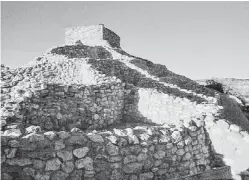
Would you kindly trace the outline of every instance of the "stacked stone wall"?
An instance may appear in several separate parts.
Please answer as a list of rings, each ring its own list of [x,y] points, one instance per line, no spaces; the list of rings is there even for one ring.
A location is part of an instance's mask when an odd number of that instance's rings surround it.
[[[130,84],[126,84],[125,98],[124,103],[125,103],[124,114],[123,122],[125,123],[130,122],[140,122],[146,120],[142,117],[138,115],[140,115],[138,108],[138,103],[140,98],[138,92],[139,88],[136,87]]]
[[[68,72],[69,80],[74,79],[75,70],[78,65],[75,58],[87,58],[86,62],[91,68],[97,72],[92,74],[94,80],[97,75],[101,81],[106,76],[107,84],[89,85],[75,85],[66,81],[62,83],[58,81],[55,85],[56,76],[64,77],[54,73],[58,71],[47,63],[39,64],[37,69],[47,73],[38,80],[31,77],[36,77],[36,71],[31,68],[19,69],[25,72],[25,80],[16,73],[14,82],[12,73],[5,74],[3,90],[5,99],[2,105],[5,118],[2,122],[1,151],[2,179],[11,180],[34,180],[109,179],[163,179],[178,178],[203,172],[212,168],[214,150],[204,127],[205,123],[203,119],[193,118],[196,114],[201,117],[207,113],[213,115],[218,110],[210,105],[204,105],[208,102],[203,98],[192,93],[186,92],[175,87],[165,86],[161,83],[128,66],[121,60],[113,60],[111,54],[101,47],[90,47],[80,44],[72,46],[56,47],[51,52],[54,63],[54,54],[59,54],[72,59],[68,62],[75,64]],[[90,42],[98,44],[94,41],[107,40],[114,47],[119,45],[119,38],[107,30],[103,35],[103,25],[96,26],[68,30],[67,43],[74,43],[79,40],[84,44]],[[142,124],[147,120],[161,126],[154,126],[148,123],[143,128],[135,125]],[[78,73],[76,77],[87,78],[89,74]],[[117,129],[116,125],[124,125],[131,128]],[[50,81],[50,75],[45,69],[46,64],[51,76],[54,81]],[[162,65],[152,71],[155,72],[159,69],[165,69]],[[45,79],[51,84],[40,84]],[[87,35],[80,38],[79,34]],[[79,72],[86,70],[78,68]],[[81,84],[80,78],[76,83]],[[160,77],[166,75],[159,73]],[[96,80],[93,84],[101,82]],[[57,64],[65,68],[61,63]],[[109,79],[115,79],[114,83]],[[23,82],[26,86],[21,86]],[[151,66],[150,62],[147,66]]]
[[[104,60],[100,60],[90,59],[88,62],[91,66],[94,69],[107,76],[114,76],[118,78],[123,82],[131,84],[139,88],[152,88],[157,90],[158,91],[175,96],[184,97],[192,101],[196,101],[198,104],[202,102],[206,102],[207,101],[203,98],[181,91],[178,89],[165,86],[157,81],[146,77],[146,76],[133,69],[132,69],[127,66],[122,62],[116,60],[108,59]]]
[[[112,31],[104,27],[105,26],[101,24],[99,25],[85,26],[79,27],[67,28],[65,34],[65,40],[66,44],[71,45],[75,44],[77,41],[81,41],[84,44],[95,45],[102,42],[102,43],[106,41],[113,47],[115,47],[119,48],[120,46],[120,37],[117,35]]]
[[[108,41],[109,43],[112,47],[116,47],[119,48],[120,46],[120,37],[112,31],[106,28],[103,28],[103,39]]]
[[[194,91],[194,92],[203,94],[208,96],[215,97],[215,93],[211,90],[202,86],[190,79],[184,76],[176,74],[166,68],[168,67],[164,66],[166,65],[156,64],[148,60],[136,57],[127,53],[121,49],[115,49],[115,51],[121,54],[130,58],[131,58],[130,63],[154,76],[159,78],[159,81],[177,85],[179,87],[185,89]]]
[[[161,92],[154,89],[140,88],[138,91],[139,100],[138,103],[138,112],[144,117],[154,123],[159,124],[172,124],[179,125],[182,123],[187,123],[192,120],[194,120],[198,123],[203,123],[203,115],[210,114],[214,114],[215,107],[213,105],[199,104],[195,103],[197,102],[192,102],[188,99],[184,97],[176,97],[172,95]],[[220,109],[216,108],[217,112]]]
[[[7,180],[11,179],[14,180],[54,180],[99,179],[103,180],[112,179],[125,179],[129,180],[138,179],[142,180],[147,179],[166,179],[184,176],[198,173],[210,169],[210,152],[209,145],[210,141],[208,140],[203,127],[191,126],[188,128],[177,129],[173,127],[163,128],[165,127],[146,127],[138,126],[134,128],[118,129],[113,129],[112,131],[84,133],[75,127],[71,132],[62,131],[56,132],[51,131],[43,132],[39,126],[31,126],[25,129],[25,135],[16,138],[12,138],[8,136],[2,136],[2,158],[2,179]]]
[[[125,122],[129,121],[131,122],[138,119],[138,90],[134,86],[123,83],[115,82],[112,83],[86,86],[84,85],[77,85],[47,84],[43,83],[38,86],[33,88],[32,91],[29,89],[16,89],[10,94],[9,99],[4,100],[1,117],[2,117],[2,130],[5,135],[10,135],[19,136],[22,132],[24,127],[31,125],[38,125],[43,129],[47,131],[52,130],[64,130],[69,131],[75,127],[85,130],[90,129],[106,129],[110,125],[127,123]]]
[[[79,27],[67,28],[65,34],[66,32],[65,39],[66,44],[71,45],[78,41],[79,40],[83,42],[93,42],[101,40],[103,36],[102,31],[103,33],[103,26],[101,25],[94,25],[90,26],[85,26]]]
[[[69,86],[49,84],[41,90],[35,92],[34,96],[31,98],[31,102],[26,105],[30,107],[28,111],[25,115],[27,119],[27,125],[38,125],[47,130],[70,130],[74,127],[77,127],[81,129],[95,129],[106,128],[108,125],[120,123],[123,117],[124,101],[124,85],[121,83],[110,83],[112,84],[107,84],[87,86]]]

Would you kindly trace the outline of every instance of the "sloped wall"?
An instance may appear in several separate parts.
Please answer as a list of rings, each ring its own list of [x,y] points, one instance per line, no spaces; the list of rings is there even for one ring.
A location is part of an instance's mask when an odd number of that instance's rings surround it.
[[[138,110],[144,117],[151,120],[151,122],[159,124],[172,124],[179,125],[182,123],[187,123],[192,120],[196,120],[195,123],[203,123],[203,115],[213,113],[219,109],[212,105],[202,104],[196,104],[196,102],[192,102],[184,97],[177,97],[170,94],[166,94],[162,92],[158,92],[157,90],[142,88],[140,88],[138,92],[139,95]]]

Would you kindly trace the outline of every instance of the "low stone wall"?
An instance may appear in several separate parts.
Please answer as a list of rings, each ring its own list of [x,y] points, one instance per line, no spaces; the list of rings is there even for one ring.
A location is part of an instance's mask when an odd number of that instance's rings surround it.
[[[2,179],[5,180],[63,180],[68,179],[72,180],[89,179],[99,179],[103,180],[110,179],[128,179],[132,180],[137,179],[143,180],[148,179],[165,179],[195,174],[210,169],[210,141],[208,140],[203,127],[191,126],[188,128],[177,129],[173,127],[146,127],[138,126],[134,128],[118,129],[114,129],[111,131],[84,133],[76,128],[69,132],[62,131],[56,132],[50,131],[43,133],[39,127],[31,126],[25,129],[26,134],[18,138],[11,138],[8,136],[1,136],[2,144],[1,162],[2,168]]]

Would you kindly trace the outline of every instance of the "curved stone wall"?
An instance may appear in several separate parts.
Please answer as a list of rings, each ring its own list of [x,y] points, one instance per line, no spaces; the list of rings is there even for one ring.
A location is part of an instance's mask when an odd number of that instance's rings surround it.
[[[139,179],[151,179],[172,178],[194,174],[210,169],[210,142],[204,130],[203,126],[198,127],[193,125],[188,128],[177,129],[173,127],[149,127],[137,126],[133,128],[119,129],[114,129],[110,131],[85,133],[75,127],[71,132],[60,131],[56,132],[50,131],[43,133],[39,126],[31,126],[25,129],[25,135],[18,138],[11,138],[8,136],[2,136],[2,158],[2,179],[23,180],[46,180],[99,179],[103,180],[112,179],[126,179],[130,180]]]

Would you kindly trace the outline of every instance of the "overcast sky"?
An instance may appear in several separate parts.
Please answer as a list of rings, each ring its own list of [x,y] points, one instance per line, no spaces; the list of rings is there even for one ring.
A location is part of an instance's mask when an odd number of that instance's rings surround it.
[[[22,66],[27,63],[35,57],[43,54],[47,49],[64,43],[64,29],[67,27],[96,24],[103,24],[121,37],[121,47],[130,54],[144,58],[154,62],[166,65],[172,71],[193,79],[198,79],[218,77],[249,78],[249,2],[1,2],[1,59],[3,63],[12,67]]]

